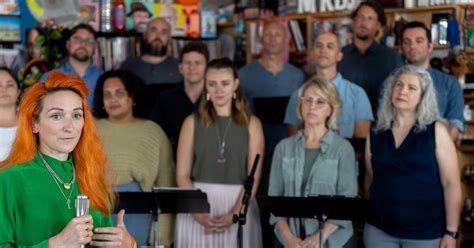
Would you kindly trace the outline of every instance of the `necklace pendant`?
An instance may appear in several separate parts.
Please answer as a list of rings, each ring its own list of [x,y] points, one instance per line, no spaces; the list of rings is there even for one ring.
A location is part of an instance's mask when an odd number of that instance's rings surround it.
[[[221,164],[226,162],[226,161],[225,157],[221,156],[217,159],[217,163],[221,163]]]
[[[70,199],[67,199],[66,202],[68,209],[71,209],[70,204]]]
[[[69,190],[71,188],[71,184],[69,183],[64,183],[63,186],[66,190]]]

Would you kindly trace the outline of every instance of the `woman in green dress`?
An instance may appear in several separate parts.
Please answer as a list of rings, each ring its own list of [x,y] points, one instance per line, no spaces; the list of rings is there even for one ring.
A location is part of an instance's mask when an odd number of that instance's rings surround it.
[[[104,153],[99,141],[86,98],[88,92],[86,84],[78,76],[67,76],[59,72],[53,72],[43,84],[35,84],[26,93],[20,105],[19,114],[18,132],[9,157],[0,164],[0,247],[67,247],[96,246],[135,247],[135,241],[127,231],[123,222],[124,210],[119,213],[117,219],[117,226],[112,227],[110,215],[115,205],[115,198],[111,185],[107,180],[108,169]],[[90,202],[90,213],[76,218],[74,200],[78,194],[88,195]]]

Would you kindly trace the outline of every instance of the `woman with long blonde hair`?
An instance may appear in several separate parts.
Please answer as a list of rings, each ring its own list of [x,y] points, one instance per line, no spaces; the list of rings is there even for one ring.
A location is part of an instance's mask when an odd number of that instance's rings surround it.
[[[0,246],[77,247],[84,245],[130,247],[135,243],[123,224],[124,210],[120,212],[117,219],[117,227],[111,227],[110,215],[115,207],[115,198],[111,185],[107,180],[108,169],[104,152],[101,146],[87,102],[88,89],[84,81],[76,76],[68,76],[59,72],[52,72],[44,84],[34,84],[26,93],[20,105],[17,136],[9,156],[0,166]],[[80,193],[90,198],[90,213],[76,218],[74,200]]]

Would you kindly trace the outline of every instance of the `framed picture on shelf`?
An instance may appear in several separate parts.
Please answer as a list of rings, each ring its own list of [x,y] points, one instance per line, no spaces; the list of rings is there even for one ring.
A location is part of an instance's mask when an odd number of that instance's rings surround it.
[[[20,18],[15,16],[0,16],[0,42],[4,41],[5,42],[19,42],[21,41],[20,36]]]
[[[1,0],[0,3],[0,15],[20,15],[20,11],[19,4],[18,0]]]
[[[183,5],[179,4],[168,4],[156,3],[154,7],[154,13],[156,17],[161,17],[168,21],[172,28],[172,37],[185,37],[186,32],[185,27],[185,21],[183,9]]]
[[[465,21],[465,27],[466,41],[467,47],[474,48],[474,6],[468,6],[467,8],[466,6]]]
[[[134,29],[136,25],[143,26],[135,29],[139,30],[143,30],[147,23],[154,15],[154,0],[143,0],[139,1],[135,0],[126,0],[125,2],[127,19],[126,17],[126,26],[127,30]],[[146,18],[146,13],[147,11],[150,17]]]
[[[79,21],[82,23],[86,23],[90,25],[96,31],[100,31],[100,12],[99,3],[95,1],[91,0],[83,0],[82,4],[80,7],[80,12]]]

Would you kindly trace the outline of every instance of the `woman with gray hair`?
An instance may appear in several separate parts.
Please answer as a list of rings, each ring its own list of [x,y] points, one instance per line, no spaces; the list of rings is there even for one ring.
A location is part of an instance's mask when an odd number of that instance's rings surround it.
[[[378,247],[456,247],[457,230],[461,204],[461,192],[456,150],[445,125],[438,112],[435,89],[429,73],[421,68],[411,65],[406,65],[394,72],[389,78],[378,113],[378,120],[366,143],[365,155],[366,163],[365,192],[375,210],[377,218],[367,223],[364,229],[364,240],[367,248]]]
[[[292,136],[283,140],[276,146],[272,162],[269,187],[269,196],[305,197],[311,195],[339,195],[354,197],[357,193],[357,170],[354,151],[350,143],[337,134],[338,126],[337,121],[342,104],[338,93],[334,85],[328,80],[317,77],[309,80],[300,88],[297,111],[298,117],[304,122],[304,129]],[[320,247],[320,237],[321,233],[318,229],[318,221],[314,219],[280,218],[272,215],[270,220],[271,224],[275,224],[275,232],[276,236],[275,247]],[[329,220],[324,223],[322,237],[326,247],[352,247],[351,237],[353,232],[351,221]]]

